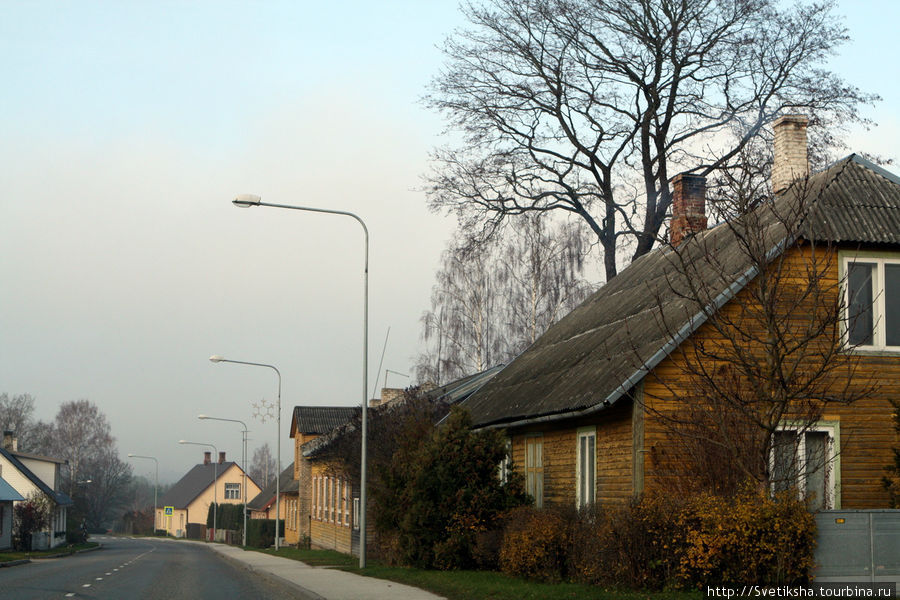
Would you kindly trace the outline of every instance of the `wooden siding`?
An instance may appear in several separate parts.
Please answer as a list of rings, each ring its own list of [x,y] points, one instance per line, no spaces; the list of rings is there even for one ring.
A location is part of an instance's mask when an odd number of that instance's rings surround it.
[[[526,439],[540,436],[543,444],[544,506],[557,505],[576,505],[576,479],[577,433],[579,428],[596,426],[596,498],[598,503],[627,501],[633,495],[632,436],[632,425],[631,402],[624,400],[601,417],[585,420],[518,429],[509,432],[511,440],[511,456],[515,470],[524,474]]]
[[[893,408],[889,400],[900,398],[900,354],[858,354],[850,390],[863,390],[874,383],[877,389],[866,397],[848,405],[831,404],[825,409],[822,421],[839,421],[840,441],[840,461],[839,486],[836,492],[836,506],[847,509],[887,508],[888,496],[881,483],[885,467],[892,462],[892,448],[898,443],[893,424]],[[684,361],[692,346],[699,341],[710,347],[723,341],[709,324],[705,324],[645,378],[643,384],[647,406],[642,417],[644,432],[643,438],[648,458],[644,467],[644,476],[648,488],[669,488],[674,483],[666,478],[672,475],[660,453],[675,446],[672,429],[662,423],[660,416],[678,410],[683,400],[677,399],[679,395],[689,396],[692,380]],[[788,251],[785,261],[789,274],[799,284],[805,276],[805,267],[809,259],[809,247],[796,247]],[[825,289],[831,289],[833,301],[839,276],[838,254],[834,253],[822,283]],[[753,310],[745,304],[748,294],[745,290],[723,309],[727,311]],[[783,315],[802,325],[802,315]]]
[[[309,522],[311,547],[315,548],[335,550],[347,554],[352,554],[353,544],[352,507],[355,488],[352,484],[348,486],[348,503],[345,507],[337,493],[332,492],[332,510],[327,510],[321,495],[321,491],[317,493],[312,487],[322,478],[327,478],[326,488],[331,488],[331,481],[339,478],[331,477],[328,471],[328,465],[322,462],[312,461],[310,465],[310,493],[312,501]]]

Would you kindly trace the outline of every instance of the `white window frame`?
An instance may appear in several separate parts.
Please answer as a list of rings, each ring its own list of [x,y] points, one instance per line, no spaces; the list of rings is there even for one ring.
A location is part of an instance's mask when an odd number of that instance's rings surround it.
[[[360,521],[360,499],[357,497],[353,497],[353,530],[359,530],[360,528],[359,519]]]
[[[886,330],[885,325],[887,300],[885,290],[885,264],[900,265],[900,255],[883,253],[867,252],[841,254],[841,280],[844,284],[844,318],[843,337],[845,345],[849,345],[850,308],[849,267],[854,263],[867,264],[873,264],[875,268],[873,273],[872,344],[855,346],[854,350],[869,351],[894,352],[900,353],[900,346],[887,346],[886,341]]]
[[[576,469],[576,508],[582,508],[596,503],[597,475],[597,440],[596,427],[586,427],[577,429],[575,455]],[[585,482],[583,481],[584,477],[583,468],[584,458],[589,458],[590,466],[593,471],[591,479],[592,484],[587,492],[587,498],[581,499],[585,495],[583,487]],[[593,439],[593,454],[589,457],[582,457],[582,439],[589,440]]]
[[[507,485],[512,466],[512,441],[508,437],[505,441],[505,454],[498,468],[498,477],[501,485]]]
[[[224,499],[240,499],[241,496],[240,483],[224,483]],[[231,495],[228,493],[231,492]]]
[[[344,512],[344,519],[343,523],[345,527],[349,527],[351,525],[350,518],[350,510],[351,500],[350,496],[351,492],[350,485],[349,481],[345,481],[343,490],[344,496],[343,502]]]
[[[827,434],[828,440],[823,468],[830,469],[829,484],[825,491],[825,501],[823,510],[841,509],[840,492],[841,471],[840,466],[840,424],[835,421],[821,421],[815,424],[807,425],[796,423],[786,423],[778,427],[778,431],[792,431],[803,435],[799,437],[795,459],[798,468],[796,487],[800,498],[805,498],[806,492],[806,433],[815,432],[823,432]],[[773,444],[769,456],[770,473],[775,473],[775,449]],[[775,482],[771,483],[771,493],[775,492]]]

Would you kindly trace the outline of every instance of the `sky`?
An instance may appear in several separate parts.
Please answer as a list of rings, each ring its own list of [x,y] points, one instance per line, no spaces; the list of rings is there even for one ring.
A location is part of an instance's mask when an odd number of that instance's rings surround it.
[[[363,234],[350,218],[268,208],[238,209],[229,202],[239,193],[254,193],[268,202],[352,211],[364,219],[370,232],[369,393],[384,385],[384,368],[409,375],[420,346],[420,316],[427,307],[440,255],[455,226],[454,218],[429,212],[421,188],[430,149],[447,141],[441,119],[419,102],[443,62],[437,45],[462,22],[455,0],[289,2],[181,1],[0,1],[0,392],[34,395],[37,419],[51,420],[62,402],[87,397],[107,415],[121,452],[159,457],[161,481],[174,481],[200,460],[203,448],[178,445],[179,438],[213,444],[231,459],[240,457],[240,425],[197,420],[198,413],[246,421],[251,448],[276,441],[276,422],[257,418],[255,406],[276,401],[277,379],[271,369],[207,361],[210,355],[275,365],[282,373],[282,466],[293,460],[288,430],[294,405],[358,405],[362,397]],[[895,25],[900,19],[898,3],[843,1],[838,8],[853,39],[830,64],[850,82],[884,99],[864,112],[879,126],[849,134],[850,148],[900,159],[900,73]],[[410,380],[390,373],[386,385],[403,388]],[[152,464],[134,463],[136,474],[149,475]]]

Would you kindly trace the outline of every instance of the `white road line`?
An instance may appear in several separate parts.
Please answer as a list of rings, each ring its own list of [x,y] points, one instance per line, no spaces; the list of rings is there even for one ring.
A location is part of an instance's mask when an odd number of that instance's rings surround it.
[[[99,577],[95,578],[95,581],[102,581],[103,579],[102,577]]]
[[[87,588],[91,587],[91,584],[83,584],[82,586],[83,588]]]
[[[65,594],[65,597],[74,597],[76,594],[73,592]]]

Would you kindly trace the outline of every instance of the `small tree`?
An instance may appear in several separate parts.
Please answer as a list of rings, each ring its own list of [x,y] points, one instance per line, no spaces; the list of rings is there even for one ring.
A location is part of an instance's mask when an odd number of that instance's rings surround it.
[[[401,471],[395,480],[403,486],[395,490],[395,500],[398,509],[394,525],[399,532],[404,562],[414,566],[433,568],[467,568],[475,565],[474,555],[478,534],[497,528],[503,512],[528,502],[520,477],[511,477],[504,483],[500,479],[497,469],[506,456],[506,442],[501,432],[496,430],[473,431],[470,415],[455,406],[446,420],[412,455],[407,465],[394,464]]]
[[[50,523],[52,507],[50,500],[41,492],[35,491],[23,502],[16,504],[14,511],[13,536],[14,544],[18,550],[32,550],[32,542],[33,534],[45,530]]]

